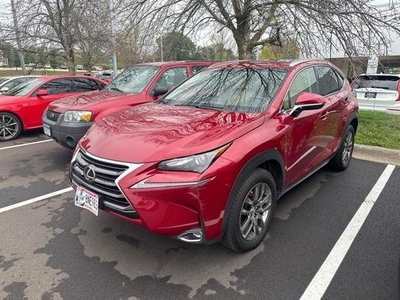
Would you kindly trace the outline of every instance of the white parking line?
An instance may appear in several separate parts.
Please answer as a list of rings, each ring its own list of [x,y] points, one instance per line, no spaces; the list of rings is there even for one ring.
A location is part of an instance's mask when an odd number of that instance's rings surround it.
[[[21,144],[10,146],[0,148],[0,152],[1,150],[5,150],[21,147],[31,145],[52,141],[52,139],[45,139],[47,140],[38,141],[29,143]]]
[[[2,213],[17,208],[33,203],[43,200],[72,191],[73,189],[70,187],[61,190],[37,197],[32,199],[17,203],[6,207],[0,208],[0,213]]]
[[[311,282],[303,294],[300,300],[308,300],[321,299],[339,267],[350,247],[363,224],[377,200],[395,168],[395,165],[388,165],[364,201],[359,208],[346,228]]]

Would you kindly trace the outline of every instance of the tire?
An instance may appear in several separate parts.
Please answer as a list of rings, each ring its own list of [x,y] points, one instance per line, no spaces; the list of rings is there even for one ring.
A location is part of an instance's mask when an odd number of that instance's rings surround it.
[[[334,157],[330,160],[329,167],[334,170],[338,171],[342,171],[346,169],[349,165],[351,160],[354,147],[354,143],[355,133],[353,126],[349,125],[346,129],[345,133],[341,142],[341,144],[337,152]]]
[[[275,180],[269,172],[264,169],[258,168],[249,173],[241,183],[240,181],[231,194],[229,201],[232,201],[226,214],[227,218],[224,234],[221,242],[227,247],[236,252],[245,252],[255,248],[261,243],[269,229],[275,209],[277,196]]]
[[[9,141],[14,139],[18,137],[22,131],[22,126],[21,122],[18,117],[13,114],[5,112],[0,112],[0,142]]]

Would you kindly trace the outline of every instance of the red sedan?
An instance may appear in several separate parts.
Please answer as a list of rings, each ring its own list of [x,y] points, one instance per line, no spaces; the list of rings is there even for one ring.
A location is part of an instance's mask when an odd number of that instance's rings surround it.
[[[155,103],[138,106],[112,114],[96,122],[78,144],[71,164],[70,181],[76,191],[75,204],[97,214],[100,209],[161,234],[172,236],[189,243],[207,243],[219,240],[234,251],[243,252],[255,248],[263,241],[273,218],[276,201],[289,190],[327,164],[335,170],[345,170],[350,164],[358,121],[358,104],[348,82],[340,71],[326,60],[285,62],[227,62],[216,64],[193,76]]]
[[[107,82],[102,80],[84,76],[52,76],[40,77],[18,86],[12,89],[5,94],[0,96],[0,141],[8,141],[17,138],[22,131],[42,127],[42,115],[48,104],[55,100],[71,95],[91,91],[104,89]]]

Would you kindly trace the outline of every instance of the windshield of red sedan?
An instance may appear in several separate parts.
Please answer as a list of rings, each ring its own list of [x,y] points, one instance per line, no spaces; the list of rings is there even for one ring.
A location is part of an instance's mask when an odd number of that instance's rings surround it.
[[[275,95],[287,73],[285,70],[268,68],[228,68],[222,69],[214,68],[205,70],[192,77],[163,98],[159,103],[181,106],[193,106],[198,108],[224,110],[250,113],[263,111],[268,107]]]
[[[5,95],[12,96],[24,96],[28,94],[34,89],[40,85],[43,81],[43,79],[35,79],[33,80],[26,82],[28,83],[23,83],[13,88],[7,92],[6,91]]]
[[[129,68],[119,75],[108,85],[106,89],[109,90],[117,91],[125,93],[138,93],[144,90],[147,85],[155,75],[159,69],[159,67],[151,66],[142,66],[138,65]]]

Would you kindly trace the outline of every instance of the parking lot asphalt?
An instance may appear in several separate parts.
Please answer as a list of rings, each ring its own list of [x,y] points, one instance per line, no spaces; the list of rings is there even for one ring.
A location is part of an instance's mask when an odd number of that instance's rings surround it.
[[[278,203],[274,221],[267,237],[260,247],[248,253],[236,254],[219,245],[189,245],[182,242],[150,233],[139,227],[101,212],[97,217],[72,205],[73,192],[68,189],[67,172],[72,152],[47,139],[39,130],[24,136],[19,140],[0,144],[1,165],[0,186],[0,299],[131,299],[298,299],[302,297],[319,299],[318,293],[322,293],[324,299],[398,299],[398,267],[400,252],[399,186],[400,170],[395,161],[379,163],[355,158],[347,171],[336,173],[324,168],[285,195]],[[354,157],[364,153],[356,146]],[[42,199],[33,203],[28,202],[33,199]]]

